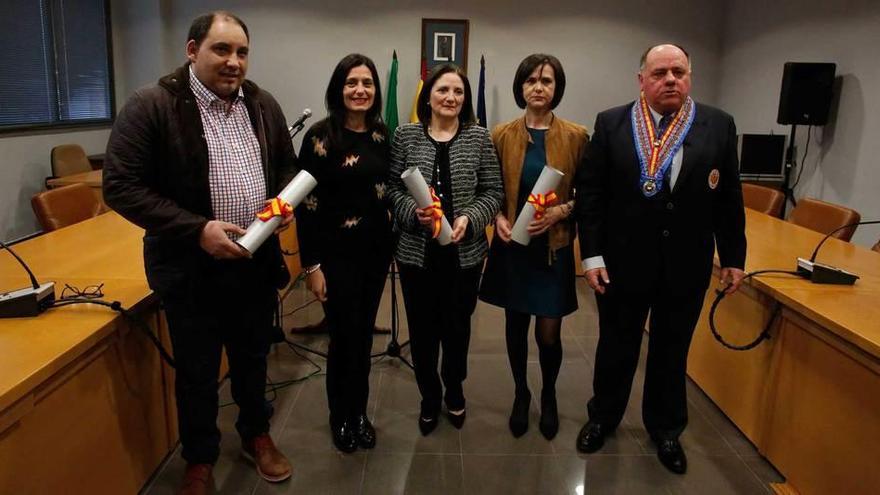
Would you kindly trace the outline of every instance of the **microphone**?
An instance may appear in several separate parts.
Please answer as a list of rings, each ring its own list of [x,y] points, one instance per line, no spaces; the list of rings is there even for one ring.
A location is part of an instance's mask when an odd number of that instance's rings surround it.
[[[799,274],[815,283],[821,283],[847,285],[853,285],[859,277],[854,274],[833,266],[816,262],[816,258],[821,247],[833,234],[842,230],[860,225],[880,224],[880,221],[865,221],[861,222],[856,222],[845,225],[831,231],[819,242],[809,259],[797,258],[797,270]]]
[[[288,131],[290,135],[290,138],[293,138],[297,133],[301,131],[304,126],[304,122],[312,116],[312,112],[309,108],[305,108],[302,113],[302,114],[293,124],[289,126]]]
[[[53,282],[39,284],[33,273],[24,261],[6,244],[0,241],[0,248],[5,248],[21,265],[28,274],[32,286],[0,294],[0,318],[15,317],[28,317],[37,315],[53,304],[55,299]]]

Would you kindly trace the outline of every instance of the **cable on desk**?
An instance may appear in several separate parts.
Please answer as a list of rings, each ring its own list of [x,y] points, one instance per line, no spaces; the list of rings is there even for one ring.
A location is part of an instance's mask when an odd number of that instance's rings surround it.
[[[736,345],[725,341],[716,327],[714,319],[716,310],[720,303],[727,295],[723,289],[716,289],[716,297],[712,304],[709,314],[709,327],[715,339],[725,347],[732,350],[741,351],[749,350],[756,347],[764,340],[770,338],[769,332],[776,318],[781,310],[781,304],[777,302],[767,323],[759,335],[750,343],[743,345]],[[781,270],[760,270],[744,274],[743,282],[753,277],[770,273],[788,274],[798,276],[797,271]]]

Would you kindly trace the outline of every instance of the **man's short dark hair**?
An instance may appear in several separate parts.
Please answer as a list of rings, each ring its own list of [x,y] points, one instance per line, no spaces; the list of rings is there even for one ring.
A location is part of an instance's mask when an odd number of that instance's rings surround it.
[[[201,15],[194,19],[190,27],[187,39],[187,43],[192,39],[195,43],[199,47],[206,37],[216,18],[221,17],[226,19],[235,21],[243,30],[249,42],[249,32],[247,26],[240,18],[228,11],[216,11]]]
[[[685,55],[690,67],[691,61],[690,56],[687,50],[682,46],[677,44],[671,43],[662,43],[648,47],[643,53],[640,59],[639,66],[639,70],[643,70],[646,64],[646,60],[648,55],[650,51],[659,46],[666,45],[674,46],[682,51]]]
[[[559,60],[554,56],[546,54],[537,53],[528,56],[521,62],[516,72],[513,84],[513,94],[516,102],[520,109],[524,109],[527,104],[523,96],[523,85],[526,79],[539,67],[546,65],[552,67],[554,71],[555,87],[554,96],[550,105],[550,109],[555,109],[560,102],[564,94],[566,83],[566,77],[562,66]]]

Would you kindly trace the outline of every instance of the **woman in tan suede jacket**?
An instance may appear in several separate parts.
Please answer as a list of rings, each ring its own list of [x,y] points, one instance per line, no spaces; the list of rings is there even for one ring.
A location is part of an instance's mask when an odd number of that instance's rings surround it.
[[[528,350],[527,338],[532,315],[537,319],[535,333],[543,379],[540,430],[546,438],[552,439],[558,430],[555,384],[561,364],[562,352],[560,334],[562,317],[577,309],[573,247],[574,228],[569,219],[574,206],[572,186],[575,173],[588,142],[587,128],[555,116],[552,111],[561,101],[565,87],[565,74],[559,61],[551,55],[534,54],[525,58],[519,66],[513,84],[513,91],[517,104],[526,111],[523,117],[496,127],[491,134],[500,159],[506,198],[501,211],[496,217],[495,231],[480,295],[482,300],[505,309],[507,350],[515,385],[515,397],[509,422],[512,434],[517,438],[528,430],[530,395],[526,377]],[[511,229],[545,164],[565,173],[555,192],[557,199],[529,224],[530,243],[527,247],[511,241]]]

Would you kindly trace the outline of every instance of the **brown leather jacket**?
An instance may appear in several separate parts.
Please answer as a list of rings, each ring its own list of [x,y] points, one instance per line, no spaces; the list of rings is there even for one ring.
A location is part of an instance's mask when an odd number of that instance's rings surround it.
[[[573,198],[572,190],[575,171],[581,162],[581,158],[588,144],[589,138],[586,127],[563,119],[554,115],[549,129],[546,134],[545,141],[547,164],[565,173],[556,191],[560,204],[567,202]],[[522,169],[527,146],[531,139],[525,124],[525,117],[520,118],[497,126],[492,130],[492,139],[496,148],[501,166],[506,198],[502,210],[509,221],[513,223],[515,219]],[[554,251],[571,243],[573,235],[570,222],[560,221],[551,227],[549,234],[549,247]]]

